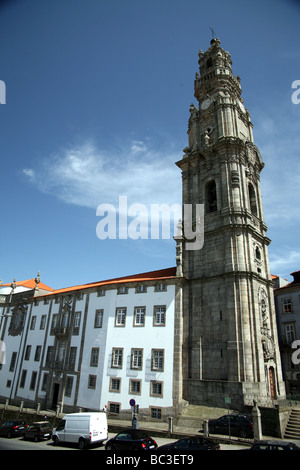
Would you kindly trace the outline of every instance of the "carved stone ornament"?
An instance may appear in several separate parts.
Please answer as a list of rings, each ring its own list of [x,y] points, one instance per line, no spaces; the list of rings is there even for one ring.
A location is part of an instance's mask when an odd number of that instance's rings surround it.
[[[274,358],[274,353],[275,349],[274,342],[272,338],[272,337],[267,334],[263,334],[262,337],[262,343],[264,358],[265,361],[267,361]]]
[[[23,330],[25,322],[25,319],[28,307],[27,305],[18,305],[20,306],[15,306],[12,310],[12,315],[9,327],[8,332],[10,336],[17,336],[21,334]]]
[[[259,300],[260,312],[261,326],[262,344],[264,359],[266,362],[274,357],[275,348],[274,341],[270,334],[270,329],[268,311],[268,304],[267,295],[266,291],[262,288],[259,293]]]

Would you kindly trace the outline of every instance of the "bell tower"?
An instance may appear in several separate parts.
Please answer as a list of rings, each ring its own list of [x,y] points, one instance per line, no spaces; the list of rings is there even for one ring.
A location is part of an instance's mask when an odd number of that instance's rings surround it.
[[[269,239],[266,235],[267,229],[264,219],[260,187],[260,173],[264,166],[260,153],[253,140],[251,117],[242,100],[240,78],[233,76],[231,55],[220,47],[220,40],[215,38],[206,52],[199,51],[199,73],[195,73],[194,94],[198,103],[190,105],[190,116],[188,126],[188,145],[183,151],[183,158],[176,164],[182,170],[182,204],[191,204],[194,209],[198,203],[204,207],[204,243],[201,249],[189,249],[184,238],[176,241],[182,256],[180,269],[185,280],[183,291],[183,382],[184,398],[193,403],[223,406],[226,397],[231,398],[231,406],[241,409],[246,405],[252,406],[255,399],[259,405],[269,406],[277,399],[285,396],[278,343],[272,286],[268,256]]]

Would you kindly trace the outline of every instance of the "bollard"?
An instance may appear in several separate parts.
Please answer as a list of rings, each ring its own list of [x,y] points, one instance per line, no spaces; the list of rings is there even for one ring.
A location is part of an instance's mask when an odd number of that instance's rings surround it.
[[[5,402],[5,410],[7,410],[9,403],[9,399],[6,399]]]
[[[23,410],[24,405],[24,401],[21,401],[20,403],[20,407],[19,411],[22,412]]]
[[[168,429],[169,433],[173,433],[173,417],[169,417],[168,420]]]
[[[56,405],[56,417],[60,416],[59,415],[60,410],[60,406],[58,405]]]
[[[41,404],[39,403],[37,403],[37,408],[36,413],[39,414],[40,414],[40,410]]]
[[[204,420],[203,424],[204,434],[205,437],[209,437],[209,431],[208,420]]]

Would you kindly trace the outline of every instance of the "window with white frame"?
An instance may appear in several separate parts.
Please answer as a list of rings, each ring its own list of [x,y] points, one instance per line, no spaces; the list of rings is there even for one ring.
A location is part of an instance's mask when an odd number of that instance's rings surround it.
[[[134,312],[134,326],[144,326],[145,324],[145,314],[146,308],[144,307],[135,307]]]
[[[112,362],[111,367],[114,368],[122,368],[123,356],[123,349],[121,348],[113,348],[112,351]]]
[[[285,324],[285,333],[287,344],[291,345],[296,338],[295,333],[295,325],[293,324]]]
[[[121,409],[120,403],[114,403],[110,402],[109,405],[109,412],[119,414],[120,412],[120,407]]]
[[[67,327],[69,326],[69,312],[67,309],[63,314],[61,320],[61,326],[66,328]]]
[[[99,290],[98,288],[97,295],[98,297],[102,297],[105,296],[105,290],[104,288],[100,288]]]
[[[130,379],[129,382],[129,392],[130,394],[139,395],[141,394],[141,380],[137,379]]]
[[[42,346],[41,345],[37,345],[36,348],[35,352],[34,361],[39,361],[40,359]]]
[[[102,309],[97,309],[95,313],[95,317],[94,328],[102,328],[103,322],[103,318],[104,310]]]
[[[81,318],[81,312],[75,312],[74,319],[74,328],[78,328],[79,330]]]
[[[131,349],[131,369],[142,369],[143,355],[143,349]]]
[[[136,289],[136,293],[146,293],[147,291],[147,286],[145,284],[141,284],[137,286]]]
[[[47,365],[51,365],[52,362],[54,358],[54,346],[48,346],[46,358],[46,363]]]
[[[26,350],[24,360],[28,360],[30,359],[31,349],[31,345],[27,345],[26,348]]]
[[[34,330],[35,329],[36,321],[36,316],[33,316],[31,320],[30,329],[30,330]]]
[[[285,300],[284,298],[282,302],[283,306],[283,312],[284,314],[291,313],[292,313],[292,303],[290,298],[286,298]]]
[[[20,383],[20,388],[24,388],[25,386],[26,378],[27,374],[27,370],[23,369],[25,370],[22,370],[22,373]]]
[[[33,371],[31,377],[30,386],[30,390],[35,390],[36,383],[37,377],[37,372],[35,371]]]
[[[93,348],[92,347],[91,354],[90,366],[95,367],[97,367],[98,366],[99,354],[100,349],[98,348]]]
[[[49,374],[48,373],[44,373],[43,378],[41,389],[43,391],[47,391],[48,385]]]
[[[69,359],[69,365],[70,365],[74,366],[76,359],[77,351],[77,347],[72,347],[70,348]]]
[[[159,292],[166,291],[167,289],[167,287],[165,283],[163,282],[159,283],[158,282],[155,286],[155,292]]]
[[[120,308],[118,308],[116,309],[115,322],[115,326],[120,326],[124,327],[125,326],[126,318],[126,308],[124,307]]]
[[[162,417],[162,410],[161,408],[157,408],[151,407],[151,418],[155,419],[159,419],[159,421]]]
[[[150,384],[150,396],[162,397],[163,395],[163,382],[159,381],[151,381]]]
[[[13,372],[15,367],[17,356],[17,352],[12,352],[11,360],[10,365],[9,371],[12,372]]]
[[[97,377],[96,375],[91,375],[91,373],[88,377],[88,388],[92,389],[96,389],[96,385]]]
[[[56,327],[57,326],[58,314],[54,314],[52,320],[51,328],[53,331]]]
[[[118,289],[118,294],[128,294],[128,287],[126,286],[120,286]]]
[[[46,321],[46,317],[47,319],[46,315],[42,315],[40,323],[40,329],[43,330],[45,329]]]
[[[162,349],[152,349],[151,366],[151,370],[154,371],[163,371],[164,369],[164,350]]]
[[[166,306],[155,306],[154,309],[154,316],[153,325],[156,326],[165,326],[166,322]]]
[[[119,393],[121,389],[121,379],[116,377],[111,377],[110,379],[110,383],[109,390],[110,392],[114,392]]]
[[[73,379],[75,379],[71,376],[68,376],[67,378],[65,392],[65,396],[70,397],[71,397],[72,393],[73,383]]]
[[[61,341],[58,345],[56,353],[56,362],[61,365],[63,365],[65,357],[66,347],[66,341]]]

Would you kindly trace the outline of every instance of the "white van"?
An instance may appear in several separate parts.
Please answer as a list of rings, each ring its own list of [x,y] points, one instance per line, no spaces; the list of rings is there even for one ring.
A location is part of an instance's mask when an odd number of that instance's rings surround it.
[[[53,430],[52,439],[54,441],[54,445],[58,445],[60,443],[77,443],[80,449],[82,449],[91,444],[98,443],[100,444],[108,438],[108,432],[107,417],[105,412],[84,412],[78,413],[66,414],[55,429]]]

